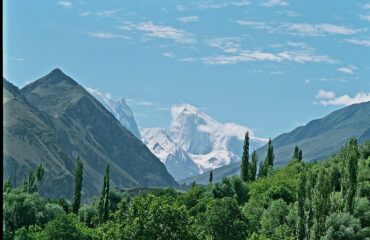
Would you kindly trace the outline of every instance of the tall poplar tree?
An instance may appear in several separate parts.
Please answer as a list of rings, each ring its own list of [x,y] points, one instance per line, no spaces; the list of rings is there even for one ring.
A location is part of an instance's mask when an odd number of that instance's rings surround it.
[[[264,162],[260,161],[259,166],[258,173],[258,177],[263,177],[264,175]]]
[[[302,163],[300,167],[298,181],[297,191],[298,209],[298,236],[298,240],[304,240],[306,234],[305,225],[306,227],[305,209],[304,210],[306,195],[306,173],[304,164]]]
[[[274,155],[272,143],[271,139],[270,137],[268,144],[268,148],[266,157],[264,163],[263,162],[262,176],[267,176],[269,168],[272,167],[273,167],[274,161]]]
[[[108,219],[109,215],[109,190],[109,176],[110,164],[108,163],[106,167],[106,172],[104,176],[103,182],[103,186],[102,191],[100,197],[98,208],[98,212],[100,224],[106,221]]]
[[[301,161],[302,161],[303,157],[303,154],[301,149],[300,148],[298,155],[298,160]]]
[[[325,222],[330,210],[330,201],[328,201],[330,193],[329,173],[324,169],[319,172],[316,183],[313,196],[313,205],[315,225],[314,226],[314,239],[319,240],[325,233]]]
[[[307,226],[306,233],[307,239],[310,239],[311,231],[313,224],[314,217],[313,204],[313,195],[315,184],[315,177],[312,171],[313,170],[309,170],[307,176],[307,185],[306,189],[307,201],[306,210],[307,208]]]
[[[299,151],[299,149],[297,145],[296,144],[294,151],[294,153],[292,159],[298,159]]]
[[[274,152],[272,143],[271,138],[269,139],[268,150],[267,156],[268,160],[268,165],[272,167],[273,167],[274,161]]]
[[[245,135],[245,139],[244,142],[242,159],[241,164],[241,177],[243,181],[247,182],[249,179],[249,142],[249,132],[247,131]]]
[[[74,193],[74,195],[72,199],[72,212],[76,214],[78,213],[80,207],[81,199],[82,184],[83,178],[83,165],[80,159],[80,157],[78,157],[77,160],[77,167],[75,171]]]
[[[44,169],[42,163],[40,163],[39,167],[37,169],[36,174],[37,182],[40,183],[43,178],[44,174]]]
[[[209,182],[212,183],[213,179],[213,174],[212,170],[210,171]]]
[[[344,149],[344,158],[346,167],[344,176],[345,176],[344,182],[345,192],[344,190],[345,196],[345,205],[346,211],[347,211],[352,214],[353,212],[354,204],[354,200],[356,195],[357,179],[358,165],[359,153],[357,143],[357,139],[355,138],[351,138],[349,142],[346,145]]]
[[[109,217],[109,205],[110,187],[110,173],[109,175],[110,169],[110,165],[108,162],[106,169],[106,188],[105,192],[104,209],[104,218],[103,216],[104,221],[107,221]]]
[[[255,181],[256,180],[257,166],[258,161],[258,157],[255,150],[254,150],[252,154],[252,159],[250,169],[250,179],[251,181]]]

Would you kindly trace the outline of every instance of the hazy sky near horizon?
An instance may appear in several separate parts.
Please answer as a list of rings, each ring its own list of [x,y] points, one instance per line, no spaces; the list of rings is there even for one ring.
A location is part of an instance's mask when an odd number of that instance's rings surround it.
[[[303,0],[299,1],[286,0],[178,1],[125,1],[121,0],[91,1],[64,0],[60,1],[35,0],[31,1],[13,0],[4,2],[4,78],[20,87],[45,75],[55,68],[59,68],[83,86],[100,90],[111,94],[114,99],[124,97],[133,110],[137,122],[140,127],[167,127],[171,121],[170,110],[171,106],[183,103],[194,105],[221,123],[231,122],[246,126],[254,131],[255,136],[267,138],[276,136],[347,105],[370,100],[370,1]]]

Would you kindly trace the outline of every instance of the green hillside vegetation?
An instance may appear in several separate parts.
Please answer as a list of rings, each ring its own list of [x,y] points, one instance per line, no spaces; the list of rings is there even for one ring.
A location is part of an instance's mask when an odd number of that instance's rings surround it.
[[[221,182],[210,183],[206,186],[194,184],[188,192],[178,192],[171,188],[163,189],[146,189],[141,195],[134,197],[127,192],[112,190],[109,186],[109,164],[106,169],[104,180],[100,182],[101,194],[93,199],[90,203],[81,205],[77,211],[73,210],[71,203],[63,198],[55,199],[44,199],[36,192],[28,193],[25,187],[21,186],[14,189],[9,178],[3,185],[3,219],[4,239],[160,239],[188,239],[241,240],[320,239],[331,240],[370,239],[370,141],[358,146],[354,137],[346,143],[339,151],[321,162],[306,163],[299,153],[299,148],[291,148],[291,159],[285,167],[272,167],[273,158],[266,157],[263,167],[268,171],[259,171],[258,178],[248,177],[243,180],[238,176],[224,177]],[[79,191],[74,191],[74,198],[78,197]],[[46,184],[42,178],[38,185]],[[246,172],[254,172],[248,167]],[[82,174],[76,170],[76,176]],[[79,186],[78,179],[75,186]],[[87,180],[83,177],[83,183]],[[254,164],[244,164],[250,166]]]
[[[128,186],[169,187],[178,187],[177,183],[157,157],[155,157],[145,145],[125,128],[121,124],[104,106],[75,81],[58,69],[56,69],[44,77],[19,89],[5,80],[3,89],[4,95],[3,103],[5,116],[4,121],[4,179],[10,176],[14,184],[21,182],[26,178],[28,171],[34,169],[42,162],[45,168],[45,185],[39,190],[43,196],[55,198],[61,196],[71,199],[73,192],[70,187],[73,183],[73,174],[77,164],[76,160],[79,156],[84,166],[84,187],[82,191],[82,201],[86,201],[99,193],[99,187],[104,175],[105,164],[110,163],[111,167],[110,171],[112,188],[123,188]]]
[[[284,166],[291,160],[291,153],[295,146],[299,146],[305,154],[304,160],[307,162],[321,161],[328,157],[334,152],[338,152],[345,143],[346,140],[352,137],[357,137],[359,144],[370,140],[370,102],[363,102],[365,103],[354,104],[333,112],[325,117],[320,119],[314,120],[303,126],[297,128],[291,132],[282,134],[273,139],[272,143],[274,147],[275,161],[275,166]],[[231,176],[235,174],[240,174],[240,162],[236,162],[213,170],[213,177],[214,181],[221,181],[223,176]],[[189,184],[194,181],[200,184],[207,184],[208,180],[209,172],[205,173],[179,181],[179,183],[184,183]],[[264,159],[267,153],[268,146],[266,145],[256,150],[256,152],[259,160]]]

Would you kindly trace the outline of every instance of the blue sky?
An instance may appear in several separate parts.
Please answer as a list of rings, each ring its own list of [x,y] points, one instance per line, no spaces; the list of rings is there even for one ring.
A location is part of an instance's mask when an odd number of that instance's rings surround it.
[[[41,77],[57,67],[84,86],[110,93],[114,98],[125,97],[132,108],[139,127],[167,127],[171,119],[169,110],[172,105],[186,103],[194,105],[221,122],[234,122],[248,127],[259,137],[274,137],[349,104],[370,100],[370,1],[259,0],[205,1],[125,1],[121,0],[89,1],[11,0],[4,3],[4,77],[20,87]]]

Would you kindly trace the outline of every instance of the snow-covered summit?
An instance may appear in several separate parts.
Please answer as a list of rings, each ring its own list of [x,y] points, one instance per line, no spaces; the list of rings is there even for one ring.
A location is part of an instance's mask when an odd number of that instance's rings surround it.
[[[157,129],[159,128],[141,130],[143,140],[156,156],[162,160],[167,165],[165,161],[167,155],[163,152],[173,152],[173,149],[182,149],[186,154],[186,158],[190,157],[193,163],[197,164],[200,174],[204,171],[220,167],[235,162],[240,161],[241,157],[245,133],[249,130],[250,140],[250,149],[258,148],[266,143],[268,139],[259,138],[255,137],[252,131],[246,127],[233,123],[220,123],[208,115],[203,112],[198,108],[188,104],[176,105],[171,108],[172,121],[168,129]]]

